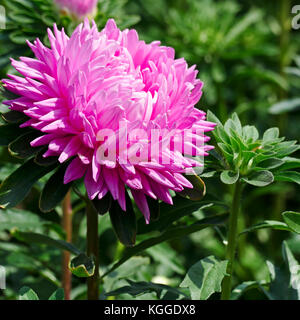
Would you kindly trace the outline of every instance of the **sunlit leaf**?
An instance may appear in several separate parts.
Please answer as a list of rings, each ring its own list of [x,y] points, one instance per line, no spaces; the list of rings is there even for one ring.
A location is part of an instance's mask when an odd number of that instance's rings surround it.
[[[226,275],[227,261],[221,261],[217,260],[214,256],[210,256],[201,260],[192,266],[188,271],[186,276],[180,285],[180,287],[188,287],[191,293],[192,300],[207,300],[213,293],[217,292],[221,292],[221,284],[224,277]]]

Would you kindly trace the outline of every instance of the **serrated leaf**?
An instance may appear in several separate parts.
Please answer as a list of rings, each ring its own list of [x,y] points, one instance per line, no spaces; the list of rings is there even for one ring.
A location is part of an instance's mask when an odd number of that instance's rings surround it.
[[[222,172],[220,176],[221,181],[225,184],[233,184],[237,182],[239,178],[239,172],[229,171],[231,170],[226,170]]]
[[[295,232],[300,234],[300,213],[298,212],[290,211],[286,211],[282,213],[283,217],[284,220],[289,227]]]
[[[246,183],[259,187],[267,186],[268,185],[274,181],[274,177],[271,171],[263,170],[262,171],[258,171],[251,174],[247,177],[242,178]]]
[[[217,260],[214,256],[210,256],[201,260],[192,266],[188,271],[186,276],[180,285],[180,287],[188,287],[190,291],[192,300],[207,300],[213,293],[217,292],[221,292],[221,284],[224,277],[226,275],[227,261],[221,261]]]

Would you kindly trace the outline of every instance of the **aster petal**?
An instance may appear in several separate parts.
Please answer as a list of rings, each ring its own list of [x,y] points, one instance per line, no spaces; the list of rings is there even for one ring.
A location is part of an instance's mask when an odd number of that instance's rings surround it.
[[[74,158],[67,168],[64,177],[64,184],[66,184],[70,182],[80,178],[84,175],[87,168],[80,160],[79,158]]]
[[[136,190],[131,190],[132,195],[138,207],[144,215],[146,223],[149,224],[150,220],[150,212],[147,200],[145,195],[142,191]]]

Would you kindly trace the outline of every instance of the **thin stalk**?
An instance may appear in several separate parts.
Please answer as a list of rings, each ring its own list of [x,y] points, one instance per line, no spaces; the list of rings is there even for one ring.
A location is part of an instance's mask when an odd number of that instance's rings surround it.
[[[94,209],[91,203],[88,202],[86,209],[87,219],[87,255],[93,257],[95,265],[95,271],[93,276],[88,278],[87,282],[87,286],[88,300],[99,300],[99,249],[98,226],[98,213]]]
[[[227,271],[228,276],[225,277],[222,284],[222,288],[221,299],[224,300],[229,300],[230,298],[232,282],[232,278],[234,263],[235,255],[237,246],[238,228],[238,216],[240,208],[240,202],[242,190],[242,185],[240,181],[237,181],[234,186],[233,198],[232,203],[229,221],[229,225],[228,240],[226,252],[226,259],[228,260]]]
[[[65,197],[62,204],[62,209],[63,213],[62,224],[64,231],[65,229],[66,237],[66,241],[71,243],[72,239],[72,213],[71,196],[71,192],[69,191]],[[62,264],[62,286],[64,290],[65,296],[65,300],[70,300],[71,291],[72,283],[72,275],[70,269],[69,271],[70,253],[67,251],[63,251]]]

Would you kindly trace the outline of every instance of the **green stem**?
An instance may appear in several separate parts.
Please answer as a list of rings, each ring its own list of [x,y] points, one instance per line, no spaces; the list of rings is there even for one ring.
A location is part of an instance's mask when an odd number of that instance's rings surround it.
[[[86,208],[87,220],[87,255],[94,258],[95,267],[95,271],[93,276],[88,278],[87,283],[88,288],[87,289],[88,300],[99,300],[99,249],[98,226],[98,214],[94,209],[92,204],[88,203]]]
[[[234,190],[232,204],[229,221],[228,244],[227,242],[226,259],[228,260],[227,271],[228,276],[225,277],[222,284],[222,289],[221,300],[228,300],[230,299],[232,280],[233,269],[236,250],[237,246],[238,228],[238,216],[240,208],[240,201],[242,190],[242,184],[238,180],[234,186]]]

